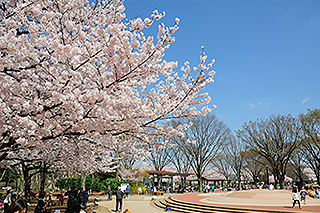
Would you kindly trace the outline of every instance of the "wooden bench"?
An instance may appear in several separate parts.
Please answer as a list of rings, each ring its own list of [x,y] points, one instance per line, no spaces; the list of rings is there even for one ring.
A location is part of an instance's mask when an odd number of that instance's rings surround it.
[[[162,195],[166,192],[162,191],[158,191],[154,193],[157,195]]]
[[[52,211],[50,212],[55,212],[56,210],[60,210],[60,212],[66,212],[67,208],[68,207],[64,205],[62,206],[52,206],[46,207],[46,209]]]

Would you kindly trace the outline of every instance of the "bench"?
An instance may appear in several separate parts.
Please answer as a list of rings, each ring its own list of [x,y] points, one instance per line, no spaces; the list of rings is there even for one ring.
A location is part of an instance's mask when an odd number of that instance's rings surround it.
[[[153,192],[157,195],[162,195],[166,192],[162,191]]]
[[[56,212],[56,210],[60,210],[60,212],[66,212],[67,208],[67,206],[50,206],[45,208],[47,209],[45,210],[50,210],[52,212]]]

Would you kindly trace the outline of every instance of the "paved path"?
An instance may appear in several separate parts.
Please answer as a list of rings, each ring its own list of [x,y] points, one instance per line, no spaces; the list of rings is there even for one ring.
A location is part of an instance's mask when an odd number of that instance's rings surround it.
[[[211,193],[198,193],[176,194],[166,194],[162,197],[167,197],[171,195],[181,200],[209,205],[226,206],[235,206],[251,208],[283,210],[293,212],[320,212],[320,199],[314,199],[307,196],[307,205],[302,204],[302,209],[297,208],[293,209],[291,207],[291,191],[285,190],[250,190],[246,191],[219,192]],[[152,196],[140,196],[134,195],[129,197],[129,199],[124,199],[122,213],[126,208],[132,213],[163,213],[164,211],[154,206],[152,199]],[[115,198],[111,201],[105,201],[105,197],[100,197],[99,213],[110,213],[115,212]],[[154,198],[160,199],[160,196],[155,196]]]
[[[158,209],[160,208],[155,207],[153,201],[151,201],[152,197],[150,196],[132,196],[127,199],[127,198],[123,200],[123,206],[122,211],[123,213],[125,209],[127,209],[132,213],[164,213],[164,210]],[[115,212],[115,207],[116,205],[115,198],[111,201],[101,201],[100,204],[101,207],[108,209],[108,211],[107,212],[103,212],[102,208],[100,212],[101,213],[110,213]],[[156,197],[159,198],[161,197]]]
[[[178,199],[190,202],[200,203],[209,205],[228,206],[236,206],[249,208],[270,209],[284,210],[288,211],[288,210],[292,211],[294,210],[306,212],[320,212],[320,199],[314,199],[307,196],[307,205],[302,204],[302,211],[297,206],[295,210],[291,208],[292,204],[291,197],[291,191],[285,190],[250,190],[246,191],[235,191],[227,192],[205,193],[191,193],[187,194],[173,195]]]

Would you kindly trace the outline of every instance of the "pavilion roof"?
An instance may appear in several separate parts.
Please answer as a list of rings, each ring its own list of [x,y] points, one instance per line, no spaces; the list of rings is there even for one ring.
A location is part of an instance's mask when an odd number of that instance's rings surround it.
[[[207,181],[222,181],[227,180],[225,178],[221,177],[203,177],[201,178]]]

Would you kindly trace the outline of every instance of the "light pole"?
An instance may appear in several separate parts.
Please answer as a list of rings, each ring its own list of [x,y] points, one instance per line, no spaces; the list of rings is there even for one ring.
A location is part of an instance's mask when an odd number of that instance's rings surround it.
[[[266,165],[266,179],[267,187],[269,184],[269,180],[268,169],[268,165]]]

